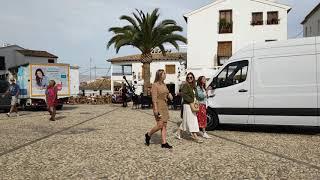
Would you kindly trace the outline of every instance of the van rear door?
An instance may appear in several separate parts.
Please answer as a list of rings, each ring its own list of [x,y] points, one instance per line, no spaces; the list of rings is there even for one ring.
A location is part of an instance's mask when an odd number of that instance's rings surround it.
[[[242,60],[240,61],[232,62],[225,66],[223,69],[213,81],[212,85],[214,85],[215,90],[214,94],[215,94],[214,98],[209,98],[209,106],[212,106],[213,109],[215,109],[218,115],[220,123],[244,124],[248,123],[249,115],[249,110],[250,86],[250,72],[249,74],[250,66],[250,60]]]
[[[318,122],[318,126],[320,126],[320,109],[319,111],[320,105],[320,37],[316,37],[316,48],[317,64],[317,88],[318,104],[317,103],[318,116],[317,120]]]

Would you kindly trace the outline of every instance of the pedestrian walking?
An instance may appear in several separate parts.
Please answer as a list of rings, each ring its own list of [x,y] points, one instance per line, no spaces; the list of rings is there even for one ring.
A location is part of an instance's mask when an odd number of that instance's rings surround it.
[[[199,131],[199,127],[196,112],[192,111],[191,106],[193,102],[194,104],[196,100],[195,93],[196,89],[195,78],[193,73],[189,72],[186,77],[186,84],[183,85],[181,89],[182,93],[183,103],[183,118],[182,122],[180,126],[175,134],[175,137],[180,140],[181,138],[181,131],[187,131],[191,132],[192,136],[192,138],[195,142],[202,143],[203,141],[199,139],[197,134]]]
[[[197,113],[198,124],[200,129],[202,132],[202,136],[205,138],[209,139],[211,138],[206,132],[207,119],[206,112],[206,104],[208,93],[207,89],[206,88],[206,80],[205,76],[200,76],[197,81],[196,94],[196,98],[199,104],[199,110]]]
[[[56,82],[54,80],[50,80],[49,83],[48,87],[47,85],[46,95],[48,110],[51,116],[49,120],[51,121],[55,121],[56,110],[57,100],[57,93]]]
[[[121,106],[126,107],[127,107],[127,99],[128,91],[126,86],[123,82],[122,91],[122,95],[121,93],[122,97],[123,105]]]
[[[10,110],[7,114],[8,117],[10,117],[11,113],[15,112],[17,117],[19,116],[17,107],[19,92],[20,94],[20,89],[19,85],[17,85],[14,78],[11,78],[10,81],[11,83],[7,91],[1,96],[3,97],[7,95],[10,95],[11,97],[11,106]]]
[[[169,113],[167,103],[168,99],[171,100],[173,99],[172,95],[170,94],[168,89],[164,81],[166,77],[166,74],[164,70],[161,69],[156,72],[156,75],[154,83],[152,86],[151,90],[153,109],[154,116],[157,124],[149,132],[145,134],[145,142],[149,147],[151,137],[154,133],[160,130],[161,130],[162,143],[160,147],[165,148],[171,149],[173,147],[166,142],[167,130],[167,122],[169,118]]]

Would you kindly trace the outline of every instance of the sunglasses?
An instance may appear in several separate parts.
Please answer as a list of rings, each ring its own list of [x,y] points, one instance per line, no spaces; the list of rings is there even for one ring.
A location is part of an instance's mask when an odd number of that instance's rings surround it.
[[[194,79],[192,78],[194,77],[191,76],[187,77],[187,79]]]

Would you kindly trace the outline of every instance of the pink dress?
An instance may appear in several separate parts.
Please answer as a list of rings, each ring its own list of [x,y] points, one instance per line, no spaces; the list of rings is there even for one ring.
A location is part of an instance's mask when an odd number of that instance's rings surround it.
[[[47,98],[47,103],[49,107],[56,106],[57,100],[57,92],[55,88],[53,87],[49,88],[48,87],[47,94],[48,97]]]

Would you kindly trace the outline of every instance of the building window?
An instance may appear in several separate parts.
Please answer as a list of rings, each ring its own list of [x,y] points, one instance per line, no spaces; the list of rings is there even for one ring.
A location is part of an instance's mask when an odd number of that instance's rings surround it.
[[[232,10],[223,10],[219,12],[220,16],[219,17],[219,33],[232,33],[233,29],[232,14]]]
[[[115,76],[131,75],[132,75],[132,65],[113,65],[112,75]]]
[[[224,64],[232,55],[232,42],[230,41],[226,42],[218,42],[218,47],[217,56],[218,66],[220,66]]]
[[[312,27],[310,25],[309,30],[309,36],[312,36]]]
[[[1,56],[0,57],[0,70],[6,70],[5,63],[5,57]]]
[[[175,74],[175,65],[165,65],[165,70],[167,74]]]
[[[54,59],[48,59],[48,63],[54,63]]]
[[[253,13],[252,14],[252,18],[251,25],[255,26],[256,25],[263,25],[263,13],[261,12],[255,12]]]
[[[267,23],[268,25],[272,25],[279,24],[279,20],[280,21],[278,17],[278,11],[273,11],[271,12],[267,12]]]

